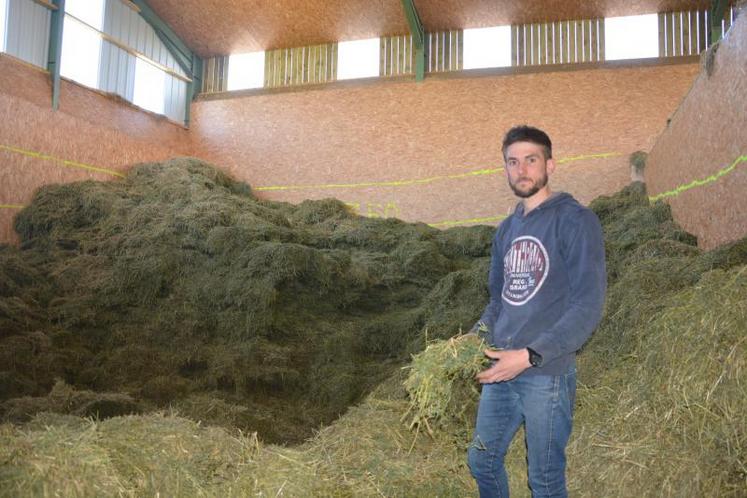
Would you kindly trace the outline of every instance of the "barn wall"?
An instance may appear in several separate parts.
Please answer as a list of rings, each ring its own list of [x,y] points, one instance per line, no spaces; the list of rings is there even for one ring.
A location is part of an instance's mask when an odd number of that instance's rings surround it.
[[[555,144],[555,156],[561,163],[552,180],[555,189],[571,191],[584,203],[601,194],[614,192],[629,182],[628,155],[638,149],[649,150],[698,73],[698,64],[607,67],[569,71],[435,77],[418,84],[410,80],[341,84],[292,92],[256,93],[228,99],[198,101],[193,105],[191,130],[123,102],[63,80],[60,111],[51,111],[49,75],[6,56],[0,56],[0,119],[9,124],[0,129],[0,241],[15,241],[11,226],[12,217],[41,184],[86,179],[112,179],[134,163],[184,155],[203,157],[251,184],[260,197],[297,202],[307,198],[338,197],[366,216],[395,216],[411,221],[422,221],[442,227],[474,223],[496,224],[516,204],[500,171],[500,138],[507,128],[517,123],[530,123],[548,130]],[[84,170],[79,164],[96,166],[109,171]]]
[[[121,173],[134,163],[160,160],[179,155],[188,155],[191,150],[189,131],[155,114],[142,111],[116,97],[111,97],[64,80],[61,84],[60,109],[54,112],[51,107],[51,85],[48,73],[0,53],[0,171],[0,242],[16,241],[16,236],[12,229],[12,219],[21,207],[29,202],[34,191],[43,184],[68,182],[86,179],[105,180],[117,179]]]
[[[747,72],[747,7],[742,12],[715,52],[703,56],[703,68],[686,97],[651,152],[645,174],[650,194],[658,194],[669,202],[676,220],[699,238],[699,246],[709,248],[746,236],[747,230]]]
[[[330,87],[293,92],[254,94],[219,100],[204,100],[193,103],[193,132],[200,147],[197,154],[221,165],[253,186],[258,196],[293,202],[308,198],[338,197],[366,216],[396,216],[411,221],[422,221],[444,227],[454,224],[495,223],[516,204],[501,172],[500,145],[502,134],[512,125],[526,123],[545,128],[555,143],[555,157],[562,161],[551,182],[557,190],[569,190],[585,203],[601,194],[614,192],[629,182],[628,154],[638,149],[649,150],[687,91],[698,71],[697,62],[685,64],[611,67],[525,74],[427,78],[423,83],[405,81]]]

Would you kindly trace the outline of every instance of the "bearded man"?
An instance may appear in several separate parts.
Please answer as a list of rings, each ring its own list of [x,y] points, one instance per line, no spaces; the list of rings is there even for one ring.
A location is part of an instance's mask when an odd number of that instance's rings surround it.
[[[488,280],[490,300],[473,331],[482,330],[493,347],[485,352],[493,364],[476,376],[482,387],[474,437],[468,451],[469,465],[482,497],[508,497],[509,491],[504,459],[512,439],[521,425],[525,428],[529,485],[533,497],[566,497],[565,450],[571,431],[576,388],[576,354],[601,320],[606,288],[605,253],[600,222],[593,212],[580,204],[568,193],[552,193],[548,181],[556,168],[550,139],[544,131],[528,126],[519,126],[507,131],[502,147],[508,184],[520,200],[513,214],[501,223],[494,236]]]

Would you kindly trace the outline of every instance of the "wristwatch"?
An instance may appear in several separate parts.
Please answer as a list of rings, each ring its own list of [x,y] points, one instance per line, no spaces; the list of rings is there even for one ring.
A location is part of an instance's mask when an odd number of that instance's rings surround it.
[[[542,362],[542,356],[532,349],[530,348],[526,348],[529,354],[529,361],[532,367],[537,367],[541,366]]]

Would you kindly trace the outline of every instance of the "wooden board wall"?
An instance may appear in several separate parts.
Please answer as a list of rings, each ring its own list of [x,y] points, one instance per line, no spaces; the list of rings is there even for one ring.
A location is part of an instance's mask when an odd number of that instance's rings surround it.
[[[137,109],[120,99],[109,97],[64,80],[61,85],[61,106],[57,112],[51,109],[51,85],[47,73],[4,55],[0,55],[0,133],[0,234],[0,242],[11,242],[17,240],[12,228],[12,220],[19,208],[29,202],[35,190],[41,185],[89,179],[111,180],[134,163],[166,159],[174,156],[191,154],[189,131],[160,117]],[[86,170],[86,166],[93,166],[105,171]]]
[[[689,231],[697,235],[701,246],[708,248],[747,236],[747,79],[744,74],[747,63],[747,7],[737,19],[715,53],[704,55],[704,66],[686,97],[673,116],[670,123],[651,151],[645,173],[651,194],[677,194],[665,197],[671,206],[676,219]]]
[[[479,221],[494,224],[516,204],[499,170],[502,134],[513,124],[529,123],[546,129],[554,140],[556,158],[563,161],[552,182],[558,189],[569,190],[586,203],[600,194],[612,193],[629,182],[628,154],[639,149],[649,150],[696,76],[699,65],[691,64],[627,67],[476,77],[431,77],[420,83],[408,81],[342,85],[321,89],[245,96],[230,99],[197,101],[193,106],[193,131],[200,140],[196,154],[226,167],[231,173],[250,183],[261,197],[296,202],[309,198],[338,197],[366,216],[392,216],[449,227],[451,222]]]

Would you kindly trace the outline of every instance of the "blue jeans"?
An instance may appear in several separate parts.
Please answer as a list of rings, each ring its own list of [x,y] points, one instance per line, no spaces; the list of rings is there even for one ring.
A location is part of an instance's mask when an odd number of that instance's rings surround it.
[[[509,496],[508,480],[504,466],[504,459],[512,439],[521,424],[525,424],[529,486],[533,497],[567,497],[565,474],[566,459],[565,450],[572,428],[572,418],[576,389],[576,371],[560,376],[538,375],[523,375],[509,381],[483,385],[478,411],[474,438],[468,450],[468,461],[471,472],[477,483],[481,498],[498,497],[505,498]]]

